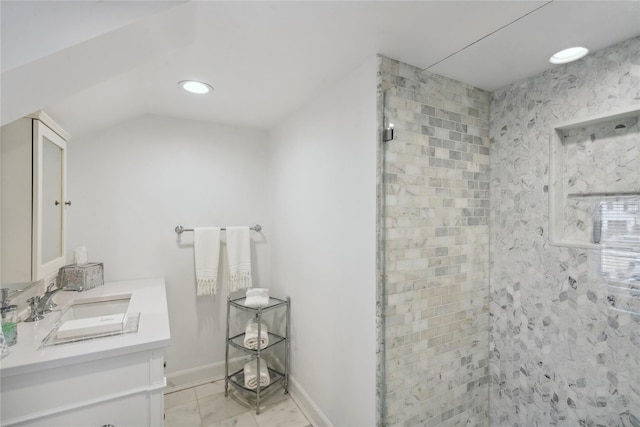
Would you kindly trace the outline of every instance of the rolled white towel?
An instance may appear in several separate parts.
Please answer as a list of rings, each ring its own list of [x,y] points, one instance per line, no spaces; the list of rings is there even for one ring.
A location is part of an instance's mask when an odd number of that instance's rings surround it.
[[[253,321],[253,319],[249,321],[245,330],[244,345],[246,348],[254,350],[258,349],[258,342],[260,346],[260,349],[264,349],[269,344],[268,331],[266,324],[260,321],[260,338],[258,338],[258,322]]]
[[[260,386],[265,387],[270,384],[270,378],[268,368],[266,361],[261,360],[260,367],[260,375],[258,375],[257,370],[257,358],[256,360],[252,360],[244,365],[244,379],[245,387],[249,389],[256,389],[258,386],[258,376],[259,378]]]
[[[264,307],[269,304],[269,298],[268,289],[264,288],[251,288],[246,291],[245,307],[246,306],[254,308]]]

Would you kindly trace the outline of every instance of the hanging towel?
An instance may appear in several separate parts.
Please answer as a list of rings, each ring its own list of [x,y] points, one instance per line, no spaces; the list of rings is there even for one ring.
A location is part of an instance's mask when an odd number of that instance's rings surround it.
[[[220,227],[208,227],[206,228],[194,228],[194,255],[198,296],[215,294],[217,289],[218,268],[220,251]]]
[[[247,324],[245,331],[245,335],[243,343],[246,348],[254,350],[258,350],[258,343],[260,349],[264,349],[269,343],[268,332],[266,324],[260,321],[260,337],[258,340],[258,326],[259,322],[255,321],[254,319],[250,319]]]
[[[245,387],[252,390],[258,388],[258,380],[261,387],[265,387],[270,384],[270,378],[267,364],[265,360],[261,359],[260,368],[260,372],[258,376],[257,361],[258,360],[254,359],[244,365],[244,381]]]
[[[249,226],[242,226],[238,227],[226,227],[226,233],[227,251],[229,270],[229,293],[242,289],[251,287],[252,282],[251,275],[250,231]]]

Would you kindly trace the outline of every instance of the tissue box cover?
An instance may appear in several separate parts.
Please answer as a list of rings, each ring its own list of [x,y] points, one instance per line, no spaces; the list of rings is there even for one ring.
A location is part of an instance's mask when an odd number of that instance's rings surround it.
[[[58,273],[58,286],[66,290],[83,291],[104,285],[103,263],[88,263],[83,265],[72,264],[61,267]]]

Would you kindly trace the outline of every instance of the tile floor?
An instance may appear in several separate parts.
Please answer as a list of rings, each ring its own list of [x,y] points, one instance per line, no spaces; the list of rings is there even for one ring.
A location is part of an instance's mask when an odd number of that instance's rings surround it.
[[[259,415],[255,415],[255,410],[241,404],[229,393],[228,397],[224,397],[224,380],[215,382],[176,392],[166,394],[164,399],[165,407],[165,427],[311,427],[311,425],[302,413],[292,398],[281,389],[276,391],[266,399]]]

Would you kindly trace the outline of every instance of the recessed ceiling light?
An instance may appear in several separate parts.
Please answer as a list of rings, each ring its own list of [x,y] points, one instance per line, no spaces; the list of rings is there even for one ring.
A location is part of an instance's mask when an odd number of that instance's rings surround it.
[[[585,56],[589,53],[589,50],[583,47],[572,47],[567,49],[562,50],[556,53],[551,57],[549,59],[550,62],[554,64],[563,64],[575,61]]]
[[[185,80],[178,83],[183,89],[189,92],[197,94],[205,94],[213,90],[213,87],[205,83],[197,81],[189,80]]]

